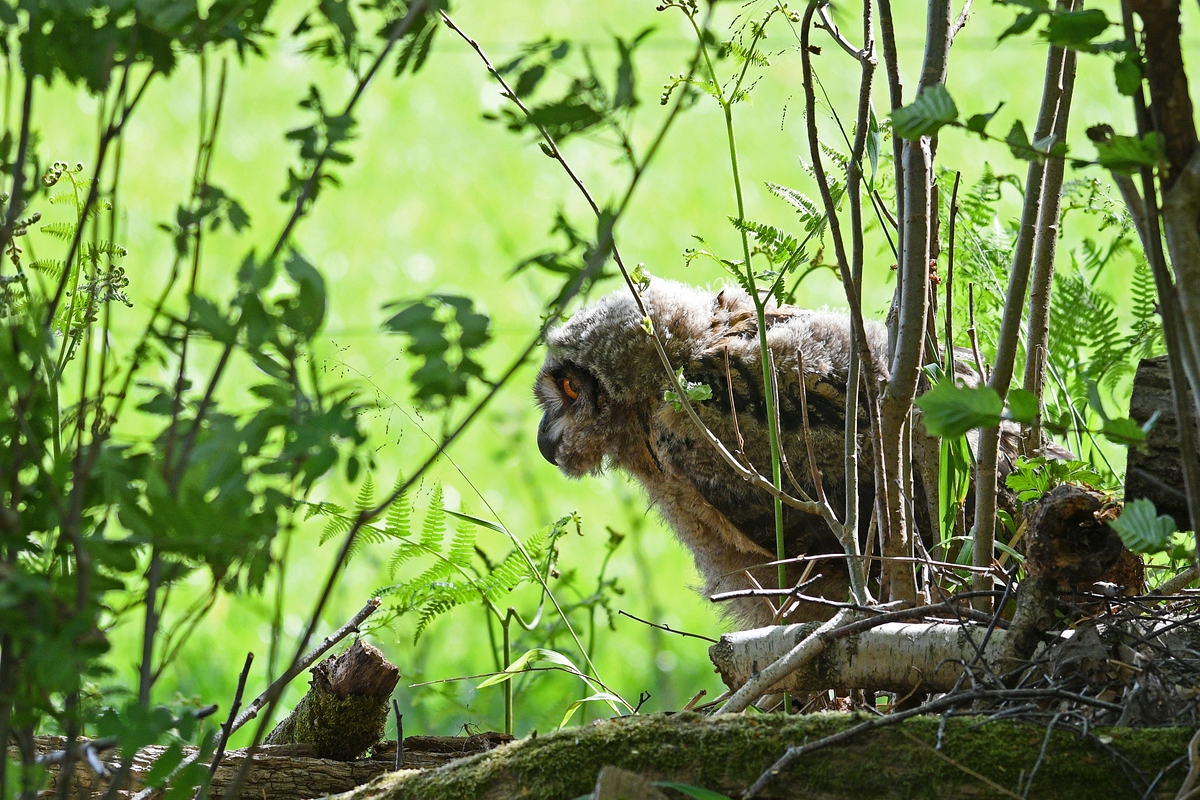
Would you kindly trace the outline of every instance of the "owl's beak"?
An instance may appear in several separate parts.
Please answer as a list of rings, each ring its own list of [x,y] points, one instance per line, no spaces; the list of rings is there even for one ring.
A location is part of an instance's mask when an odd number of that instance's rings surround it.
[[[558,448],[559,440],[551,431],[551,426],[548,422],[548,415],[544,414],[539,424],[537,436],[537,441],[540,452],[547,461],[557,466],[556,454]]]

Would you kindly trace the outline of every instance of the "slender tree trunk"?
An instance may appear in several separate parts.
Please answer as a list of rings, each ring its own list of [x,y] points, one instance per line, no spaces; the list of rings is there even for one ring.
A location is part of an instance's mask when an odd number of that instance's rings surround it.
[[[1002,398],[1006,396],[1014,371],[1035,243],[1041,223],[1051,222],[1040,213],[1044,200],[1046,163],[1035,159],[1030,161],[1027,174],[1023,209],[1015,247],[994,364],[989,384]],[[974,566],[989,568],[993,561],[996,512],[999,427],[981,429],[976,480],[976,508],[973,559]],[[1051,47],[1048,55],[1042,100],[1033,140],[1045,139],[1053,130],[1062,90],[1065,65],[1065,50],[1059,47]],[[991,573],[978,572],[972,580],[977,591],[992,589]],[[1059,0],[1059,10],[1070,9],[1070,0]],[[986,607],[991,602],[985,597],[978,599],[979,607]],[[1054,190],[1061,193],[1061,182]]]
[[[933,146],[928,137],[902,143],[902,182],[898,190],[901,226],[895,333],[888,383],[881,400],[879,446],[882,453],[883,480],[878,495],[882,554],[886,557],[911,557],[916,527],[911,512],[913,499],[910,440],[906,434],[921,365],[929,307],[931,232],[931,188],[933,184]],[[918,91],[945,82],[951,37],[951,8],[948,0],[931,0],[928,4],[926,47]],[[891,600],[913,600],[917,592],[910,563],[884,560],[883,580]],[[888,29],[885,29],[885,59],[887,54]]]
[[[1032,287],[1030,293],[1027,355],[1024,371],[1023,388],[1037,396],[1042,401],[1049,354],[1048,350],[1052,283],[1055,271],[1055,257],[1060,228],[1062,189],[1066,159],[1054,158],[1047,163],[1045,178],[1045,200],[1042,205],[1032,267]],[[1065,143],[1076,70],[1077,52],[1069,49],[1065,54],[1060,92],[1053,130],[1055,144]],[[1024,439],[1026,453],[1037,454],[1045,444],[1041,410]],[[1082,0],[1076,0],[1072,10],[1079,10],[1083,5]]]

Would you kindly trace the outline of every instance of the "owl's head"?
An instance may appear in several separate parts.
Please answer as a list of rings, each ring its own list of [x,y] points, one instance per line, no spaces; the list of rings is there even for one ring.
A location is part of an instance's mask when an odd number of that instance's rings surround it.
[[[573,478],[602,470],[607,460],[629,469],[635,453],[644,449],[646,415],[660,402],[667,387],[667,377],[644,325],[644,319],[628,290],[624,288],[578,311],[570,320],[547,333],[548,354],[533,389],[543,414],[538,431],[538,447],[543,456]],[[686,364],[702,341],[690,327],[706,323],[711,317],[712,294],[670,281],[655,278],[641,295],[654,325],[664,340],[673,363]]]

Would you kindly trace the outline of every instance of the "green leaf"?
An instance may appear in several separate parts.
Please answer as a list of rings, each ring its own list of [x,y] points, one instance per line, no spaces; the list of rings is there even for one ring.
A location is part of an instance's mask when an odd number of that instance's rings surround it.
[[[1056,11],[1052,13],[1043,35],[1051,44],[1063,47],[1087,50],[1091,49],[1093,39],[1105,31],[1112,24],[1102,9],[1087,9],[1079,11]]]
[[[542,648],[533,648],[516,659],[503,671],[486,679],[478,685],[476,689],[481,689],[508,681],[522,672],[527,671],[534,663],[550,663],[563,668],[588,682],[589,680],[573,663],[570,659],[556,651]]]
[[[918,398],[915,403],[923,410],[922,421],[930,435],[946,437],[960,436],[977,427],[992,427],[999,424],[1004,407],[1003,402],[995,390],[987,386],[969,387],[956,386],[948,381],[941,381]]]
[[[867,186],[873,190],[878,168],[882,138],[880,127],[872,106],[869,110],[869,120],[868,129],[865,141],[866,152],[871,169],[870,180]]]
[[[895,134],[906,139],[915,139],[936,134],[942,127],[958,122],[959,111],[947,89],[941,83],[925,88],[912,103],[894,111],[891,116]]]
[[[683,368],[679,367],[676,372],[677,383],[684,388],[684,392],[689,402],[699,402],[712,399],[712,388],[706,384],[694,383],[686,380],[683,373]],[[664,400],[671,403],[677,413],[683,412],[683,404],[678,393],[672,390],[667,390],[664,394]]]
[[[189,327],[206,332],[216,341],[226,344],[232,344],[236,336],[236,327],[228,321],[214,302],[197,294],[189,294],[189,314],[188,323]]]
[[[1042,11],[1032,11],[1021,14],[1016,19],[1006,30],[1002,32],[997,41],[1002,41],[1009,36],[1022,34],[1029,30],[1041,15]]]
[[[1007,401],[1011,419],[1022,424],[1031,424],[1035,419],[1040,409],[1037,396],[1021,388],[1013,388],[1008,392]]]
[[[511,534],[498,524],[475,516],[446,509],[445,513],[478,526],[488,529],[501,534],[507,537],[511,538]]]
[[[587,697],[574,701],[568,708],[559,726],[559,729],[564,728],[574,714],[584,703],[596,701],[608,702],[610,706],[616,703],[623,703],[622,698],[607,692],[597,692]]]
[[[1135,51],[1127,51],[1114,65],[1114,75],[1115,83],[1119,93],[1126,96],[1134,96],[1140,88],[1144,75],[1144,69],[1140,55]]]
[[[1162,137],[1158,132],[1151,132],[1140,138],[1131,136],[1114,135],[1108,141],[1095,143],[1099,165],[1115,172],[1129,174],[1143,167],[1155,168],[1162,160]]]
[[[983,113],[973,115],[966,121],[966,128],[970,131],[979,134],[984,134],[987,125],[993,117],[997,114],[1004,104],[1002,100],[993,111],[985,114]]]
[[[1032,161],[1037,157],[1028,138],[1024,125],[1020,120],[1016,120],[1005,139],[1010,148],[1012,155],[1016,158],[1027,161]]]
[[[1170,515],[1158,515],[1153,502],[1147,499],[1137,499],[1126,503],[1120,516],[1108,524],[1116,531],[1125,545],[1132,551],[1143,554],[1152,554],[1162,552],[1169,549],[1171,536],[1177,529],[1175,521]]]
[[[1129,418],[1115,418],[1103,420],[1102,433],[1109,439],[1117,444],[1135,445],[1144,441],[1146,437],[1146,431],[1136,422]]]
[[[941,438],[939,468],[939,508],[941,539],[944,543],[952,535],[958,510],[965,501],[969,492],[971,473],[971,463],[969,445],[965,436],[950,437]]]

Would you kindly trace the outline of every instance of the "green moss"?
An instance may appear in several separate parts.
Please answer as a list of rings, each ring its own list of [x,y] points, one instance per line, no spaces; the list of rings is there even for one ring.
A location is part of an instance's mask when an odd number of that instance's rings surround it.
[[[345,800],[446,800],[521,797],[555,800],[578,797],[592,790],[599,768],[611,763],[658,779],[675,780],[736,795],[750,784],[790,745],[815,740],[855,724],[861,717],[845,714],[820,714],[786,719],[778,715],[706,718],[695,714],[619,718],[534,739],[526,739],[429,772],[388,775],[341,797]],[[768,797],[839,798],[984,798],[1020,794],[1042,747],[1045,729],[1029,725],[958,718],[950,720],[940,755],[934,749],[939,719],[918,718],[861,735],[847,743],[810,753],[779,777]],[[1028,797],[1056,800],[1079,798],[1140,798],[1157,773],[1185,752],[1192,730],[1174,729],[1093,729],[1093,740],[1065,731],[1055,732]],[[1176,768],[1159,783],[1159,796],[1173,796],[1183,772]]]
[[[289,717],[271,737],[270,743],[303,743],[315,745],[318,757],[347,761],[358,758],[382,738],[388,712],[386,698],[353,696],[342,699],[331,693],[313,691],[304,697]]]

